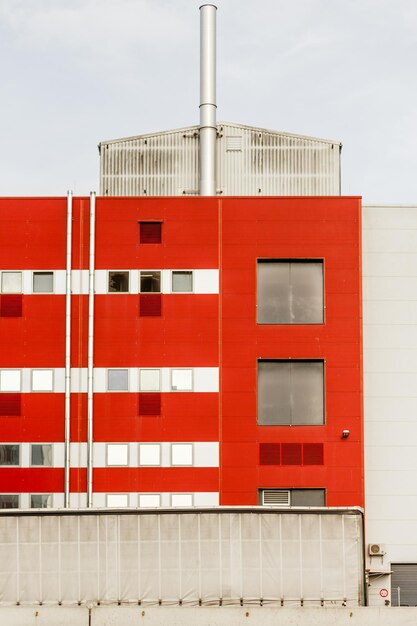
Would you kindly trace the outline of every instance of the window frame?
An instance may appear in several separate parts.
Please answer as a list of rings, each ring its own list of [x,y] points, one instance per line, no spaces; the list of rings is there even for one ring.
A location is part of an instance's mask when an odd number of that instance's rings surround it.
[[[163,271],[160,269],[140,269],[139,272],[138,286],[139,294],[163,294]],[[159,274],[159,291],[146,291],[142,290],[142,274]]]
[[[106,508],[115,509],[129,508],[129,493],[121,492],[119,493],[106,493]],[[111,497],[113,496],[122,496],[126,497],[126,500],[127,504],[125,505],[110,505],[108,501],[110,496]]]
[[[161,373],[162,375],[161,368],[139,368],[139,393],[161,393],[162,382],[161,377],[162,379]],[[158,389],[151,389],[143,388],[141,382],[141,373],[144,372],[158,372]]]
[[[139,232],[139,240],[138,245],[161,245],[163,242],[163,220],[159,219],[146,219],[144,220],[138,220]],[[142,241],[141,238],[141,225],[144,224],[159,224],[160,226],[160,240],[157,242],[152,242]]]
[[[170,287],[172,295],[173,294],[193,294],[194,292],[194,270],[183,269],[181,270],[172,270],[171,273],[171,283]],[[183,273],[187,273],[191,274],[191,290],[187,291],[174,290],[174,275],[179,274],[185,274]]]
[[[285,257],[281,258],[275,257],[258,257],[256,260],[255,274],[256,290],[256,324],[260,326],[289,326],[293,327],[304,326],[322,326],[326,324],[326,301],[325,278],[325,257]],[[266,262],[274,263],[312,263],[321,263],[322,267],[322,289],[323,311],[322,322],[303,322],[299,323],[283,322],[259,322],[259,296],[258,265]]]
[[[170,448],[170,462],[172,467],[195,467],[195,453],[194,446],[193,442],[172,442]],[[187,446],[191,448],[191,463],[174,463],[174,446]]]
[[[32,368],[31,370],[30,385],[30,393],[52,393],[54,392],[55,384],[55,372],[53,368]],[[52,373],[52,382],[51,389],[34,389],[33,386],[34,381],[33,378],[34,372],[39,372],[42,371],[47,371]]]
[[[153,442],[140,442],[138,445],[138,467],[162,467],[162,448],[161,443]],[[157,447],[159,452],[159,463],[141,463],[141,449],[145,447],[149,447],[150,446]]]
[[[190,492],[179,492],[177,493],[171,493],[170,496],[170,506],[174,508],[190,508],[194,506],[194,493]],[[182,505],[174,504],[173,502],[173,498],[177,497],[175,496],[189,496],[191,499],[191,504],[186,505]]]
[[[11,442],[1,442],[0,444],[0,448],[2,447],[13,446],[17,447],[18,453],[18,463],[16,464],[12,464],[0,463],[0,468],[18,468],[22,466],[22,445],[21,443]]]
[[[44,467],[46,468],[50,468],[54,467],[54,446],[52,443],[48,442],[43,443],[41,442],[32,442],[34,443],[30,443],[30,447],[29,452],[30,458],[29,463],[30,467],[40,468]],[[34,464],[32,460],[32,453],[34,446],[49,446],[51,449],[51,464],[45,465],[47,464]],[[34,494],[37,495],[39,494]]]
[[[107,273],[107,294],[112,294],[110,295],[118,294],[122,294],[126,295],[131,293],[131,279],[130,270],[108,270]],[[127,274],[128,282],[128,287],[127,291],[110,291],[110,275],[113,274]]]
[[[16,497],[17,499],[17,506],[6,509],[6,507],[4,507],[4,508],[0,506],[0,510],[13,510],[20,509],[20,503],[21,497],[20,499],[21,494],[19,493],[14,492],[12,493],[0,493],[0,501],[2,496],[11,497],[9,496]]]
[[[36,270],[32,272],[32,293],[35,294],[51,294],[55,293],[55,272],[52,270]],[[43,291],[36,290],[35,292],[35,276],[40,274],[43,275],[52,275],[52,288],[50,291],[46,291],[42,290]]]
[[[295,359],[269,358],[261,358],[257,359],[256,380],[257,412],[257,418],[256,422],[258,427],[289,427],[293,428],[300,427],[312,427],[316,428],[326,426],[326,359],[314,358],[305,358],[307,359],[299,358]],[[291,364],[298,363],[322,363],[323,367],[322,391],[323,393],[323,422],[315,424],[311,423],[296,423],[264,424],[259,421],[259,363],[264,363],[269,362],[278,363],[278,362]]]
[[[173,392],[186,393],[193,392],[194,390],[194,368],[171,368],[170,371],[170,391]],[[180,389],[174,388],[173,383],[173,373],[177,371],[190,371],[191,373],[191,388],[189,389]]]
[[[1,270],[0,273],[0,294],[23,294],[23,287],[24,279],[23,270],[18,270],[8,269],[6,270]],[[20,282],[20,291],[4,291],[3,288],[3,278],[4,274],[20,274],[21,281]]]
[[[106,467],[130,467],[130,448],[128,442],[111,442],[106,444],[106,458],[105,456]],[[114,447],[114,446],[125,447],[127,452],[126,457],[126,463],[109,463],[109,448]]]
[[[129,368],[106,368],[106,392],[111,393],[126,393],[130,391],[130,383]],[[127,389],[110,389],[109,382],[109,372],[112,371],[126,371],[127,373]]]
[[[53,508],[53,493],[32,493],[30,494],[29,495],[29,508],[32,509],[42,509]],[[32,506],[32,498],[35,497],[47,497],[51,498],[51,502],[50,506],[42,507],[36,507]]]
[[[161,494],[160,492],[150,493],[145,493],[141,492],[143,493],[138,493],[138,498],[137,505],[138,503],[138,508],[148,509],[157,508],[161,508]],[[158,504],[155,508],[155,506],[143,506],[141,503],[141,498],[143,497],[147,497],[150,496],[157,496],[158,498]]]
[[[21,368],[0,368],[0,393],[22,393],[22,384],[23,372]],[[19,387],[18,389],[7,390],[3,390],[1,387],[1,382],[2,374],[5,370],[6,372],[13,371],[19,372],[20,376]]]

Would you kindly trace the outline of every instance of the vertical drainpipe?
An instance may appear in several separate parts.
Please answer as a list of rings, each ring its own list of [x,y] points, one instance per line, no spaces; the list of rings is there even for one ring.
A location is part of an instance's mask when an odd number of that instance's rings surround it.
[[[71,301],[72,283],[71,279],[72,273],[72,204],[73,196],[71,191],[67,192],[67,222],[66,245],[66,312],[65,335],[65,461],[64,484],[64,508],[70,507],[70,409],[71,377]]]
[[[88,418],[87,429],[87,507],[92,507],[93,491],[93,388],[94,346],[94,302],[95,278],[94,274],[95,270],[95,224],[96,196],[95,192],[91,192],[90,197],[90,226],[89,249],[89,295],[88,318],[88,372],[87,395]]]
[[[199,196],[216,196],[216,141],[217,137],[216,116],[216,17],[217,6],[210,4],[205,4],[200,7],[200,181]]]

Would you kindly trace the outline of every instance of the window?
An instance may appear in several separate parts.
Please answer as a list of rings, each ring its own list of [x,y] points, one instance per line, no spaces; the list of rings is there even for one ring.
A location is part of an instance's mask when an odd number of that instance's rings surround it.
[[[32,391],[37,392],[53,392],[53,369],[32,369]]]
[[[4,369],[0,371],[0,392],[20,392],[21,388],[21,370],[13,369],[15,370],[8,370]]]
[[[161,271],[140,271],[140,293],[161,293]]]
[[[126,494],[107,494],[106,499],[106,506],[112,508],[121,508],[128,507],[128,495]]]
[[[15,509],[19,508],[19,495],[17,494],[0,494],[0,509]]]
[[[128,444],[107,444],[107,466],[128,466]]]
[[[19,466],[20,462],[20,448],[19,444],[0,444],[0,466]]]
[[[261,489],[259,492],[259,502],[261,505],[272,506],[298,506],[325,507],[325,489]]]
[[[257,320],[259,324],[322,324],[324,319],[323,312],[323,261],[262,259],[257,262]]]
[[[188,293],[193,291],[193,271],[172,271],[172,292]]]
[[[171,506],[174,507],[189,507],[193,506],[193,495],[191,494],[172,494],[171,497]]]
[[[319,425],[324,423],[324,361],[303,361],[262,360],[258,362],[258,425]]]
[[[140,391],[160,391],[160,369],[139,369],[139,385]]]
[[[30,508],[52,508],[52,503],[53,499],[52,494],[31,494],[30,497]]]
[[[53,293],[53,272],[33,272],[33,293]]]
[[[1,289],[2,293],[9,294],[20,294],[22,291],[22,272],[16,272],[3,271],[1,274]]]
[[[129,271],[109,271],[108,276],[108,292],[122,292],[126,293],[129,292]]]
[[[160,506],[160,495],[158,494],[140,494],[139,497],[139,507],[144,508],[156,508]]]
[[[108,369],[108,391],[128,391],[128,369]]]
[[[193,385],[193,373],[192,369],[172,369],[171,374],[171,389],[174,391],[192,391]]]
[[[51,467],[53,464],[53,448],[52,444],[31,444],[31,466],[40,466]]]
[[[139,444],[139,465],[144,466],[144,465],[153,466],[159,466],[161,462],[161,448],[160,444]]]
[[[139,222],[140,238],[140,244],[157,244],[161,243],[162,239],[162,222]]]
[[[190,443],[176,443],[171,445],[171,464],[174,466],[189,466],[193,465],[193,445]]]

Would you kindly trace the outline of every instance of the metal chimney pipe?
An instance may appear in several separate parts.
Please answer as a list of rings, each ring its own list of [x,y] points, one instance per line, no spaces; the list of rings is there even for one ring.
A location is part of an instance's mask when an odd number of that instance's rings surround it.
[[[216,116],[216,17],[217,6],[210,4],[200,6],[200,189],[199,193],[203,196],[216,196],[216,141],[217,137]]]

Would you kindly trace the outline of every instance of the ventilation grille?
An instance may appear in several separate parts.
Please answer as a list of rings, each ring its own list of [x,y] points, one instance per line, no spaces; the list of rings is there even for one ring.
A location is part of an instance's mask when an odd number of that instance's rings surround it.
[[[21,394],[3,393],[0,396],[0,416],[21,416]]]
[[[140,393],[139,396],[139,416],[159,416],[161,413],[161,393]]]
[[[162,222],[139,222],[140,230],[140,244],[155,244],[161,243],[162,229]]]
[[[0,317],[22,317],[22,294],[4,294],[0,296]]]
[[[277,490],[271,489],[269,490],[264,490],[262,493],[262,505],[281,506],[290,506],[290,494],[289,490]]]
[[[162,294],[141,294],[139,297],[139,314],[141,317],[156,316],[161,316],[162,308]]]
[[[324,447],[322,443],[282,443],[259,443],[259,461],[260,465],[281,465],[285,466],[292,465],[324,465]]]
[[[242,136],[226,136],[226,151],[242,151]]]

